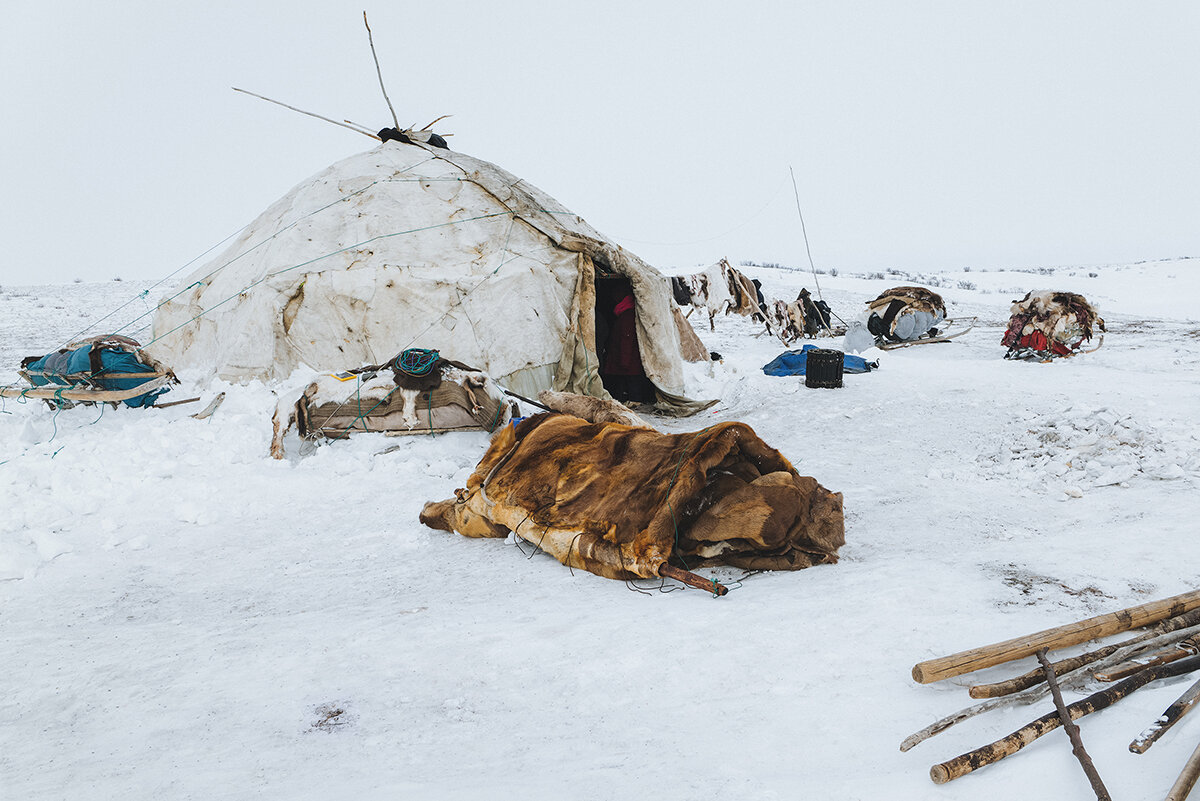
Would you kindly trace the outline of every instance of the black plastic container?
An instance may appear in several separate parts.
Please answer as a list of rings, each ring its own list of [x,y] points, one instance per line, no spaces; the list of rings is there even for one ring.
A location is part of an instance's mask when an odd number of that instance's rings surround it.
[[[843,353],[837,350],[825,349],[814,349],[807,352],[806,365],[805,386],[812,388],[841,388],[843,384]]]

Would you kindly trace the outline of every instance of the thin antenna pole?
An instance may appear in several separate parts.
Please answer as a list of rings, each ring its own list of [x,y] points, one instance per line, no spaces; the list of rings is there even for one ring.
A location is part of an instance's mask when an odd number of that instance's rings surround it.
[[[344,123],[336,121],[320,115],[300,109],[270,98],[245,90],[235,87],[230,87],[235,91],[253,96],[262,100],[276,104],[305,115],[319,119],[354,131],[370,137],[378,141],[381,141],[380,137],[373,133],[368,132]]]
[[[815,283],[817,287],[819,299],[823,300],[814,264],[812,257],[798,194],[798,190],[793,168],[789,165],[789,171],[793,185],[795,200],[799,216],[808,259],[811,267]]]
[[[795,201],[800,220],[806,251],[812,272],[815,284],[818,291],[818,298],[822,301],[824,300],[812,257],[798,194],[798,190],[793,168],[789,164],[789,171],[793,185]],[[845,325],[845,321],[833,314],[841,322]],[[832,331],[827,326],[826,331]]]
[[[364,9],[363,15],[364,23],[367,30],[370,47],[375,64],[382,93],[392,115],[396,130],[401,130],[396,114],[386,91],[384,84],[378,59],[373,43],[373,37],[367,19],[367,15]]]

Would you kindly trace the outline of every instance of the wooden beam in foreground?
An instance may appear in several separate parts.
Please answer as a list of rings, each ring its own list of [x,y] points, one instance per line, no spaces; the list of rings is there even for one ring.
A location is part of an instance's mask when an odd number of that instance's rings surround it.
[[[927,683],[990,667],[1034,654],[1039,648],[1056,649],[1078,644],[1161,621],[1200,607],[1200,589],[1186,593],[1023,636],[919,663],[912,668],[912,678],[919,683]]]

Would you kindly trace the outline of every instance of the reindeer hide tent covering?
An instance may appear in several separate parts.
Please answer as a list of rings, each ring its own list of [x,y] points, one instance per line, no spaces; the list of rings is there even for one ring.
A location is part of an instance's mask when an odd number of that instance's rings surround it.
[[[426,144],[388,141],[366,152],[346,158],[294,188],[244,229],[225,251],[193,273],[155,309],[152,354],[173,368],[235,381],[282,381],[302,365],[321,372],[372,363],[419,342],[486,372],[508,389],[530,396],[547,389],[609,397],[600,376],[595,326],[596,276],[617,276],[627,281],[633,300],[639,357],[664,413],[691,414],[709,404],[689,400],[669,278],[613,242],[541,190],[489,162]]]
[[[511,531],[568,565],[613,579],[653,578],[665,561],[688,568],[721,564],[749,569],[793,570],[837,561],[837,551],[844,542],[842,495],[825,490],[814,478],[800,476],[784,456],[764,443],[746,423],[726,422],[692,433],[670,435],[613,423],[593,424],[569,415],[545,413],[501,429],[457,498],[426,504],[420,516],[425,525],[474,537],[505,537]]]

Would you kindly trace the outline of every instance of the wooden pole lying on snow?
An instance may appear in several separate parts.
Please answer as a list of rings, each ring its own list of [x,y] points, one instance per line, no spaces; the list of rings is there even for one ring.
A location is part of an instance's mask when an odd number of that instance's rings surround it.
[[[711,592],[717,596],[723,596],[728,593],[728,588],[714,580],[706,579],[694,573],[672,566],[664,561],[659,567],[658,572],[660,576],[673,579],[686,585]]]
[[[1007,736],[990,744],[931,767],[930,776],[935,783],[942,784],[1000,760],[1018,751],[1048,732],[1063,724],[1056,710],[1037,719]],[[1200,668],[1200,656],[1194,656],[1182,661],[1145,670],[1108,689],[1093,694],[1066,707],[1070,718],[1074,720],[1111,705],[1134,691],[1156,679],[1182,675]]]
[[[267,97],[245,90],[235,87],[230,87],[235,91],[249,95],[281,106],[299,113],[325,121],[370,137],[378,141],[382,141],[378,135],[365,131],[353,126],[310,112],[295,107]]]
[[[919,663],[912,668],[912,678],[919,683],[928,683],[993,666],[1034,654],[1040,648],[1055,649],[1078,644],[1154,623],[1200,607],[1200,589],[1190,592],[1077,622]]]
[[[1156,638],[1161,635],[1200,624],[1200,608],[1178,616],[1170,618],[1159,623],[1152,629],[1129,639],[1100,648],[1078,656],[1052,662],[1053,670],[1060,676],[1111,655],[1120,649]],[[991,698],[1007,695],[1039,684],[1044,681],[1044,672],[1038,668],[1018,676],[1004,681],[987,684],[976,685],[969,687],[969,695],[973,698]]]
[[[179,405],[197,402],[200,400],[200,396],[191,398],[163,403],[157,403],[150,408],[155,408],[159,409]]]
[[[1047,657],[1047,650],[1043,647],[1035,653],[1042,667],[1060,719],[1073,747],[1073,752],[1080,763],[1096,794],[1098,801],[1111,801],[1111,796],[1104,785],[1089,754],[1084,747],[1078,727],[1071,718],[1062,697],[1052,666]]]
[[[1102,682],[1112,682],[1125,678],[1147,668],[1169,663],[1200,652],[1196,646],[1194,637],[1175,644],[1173,647],[1142,656],[1108,669],[1098,670],[1093,673],[1095,679]]]
[[[1200,747],[1199,745],[1186,762],[1183,770],[1167,794],[1165,801],[1185,801],[1200,775]]]
[[[1181,718],[1192,709],[1200,698],[1200,681],[1198,681],[1165,710],[1163,714],[1149,727],[1138,736],[1128,747],[1131,752],[1141,754],[1147,750],[1168,730]]]
[[[1049,688],[1043,683],[1012,694],[983,701],[942,718],[908,737],[900,744],[900,751],[907,751],[929,738],[967,719],[991,710],[1021,704],[1030,704],[1048,694]],[[1119,646],[1116,652],[1093,663],[1098,668],[1116,665],[1140,651],[1164,646],[1194,634],[1200,634],[1200,627],[1192,627],[1165,634],[1158,634],[1152,639],[1144,642]],[[1062,686],[1074,689],[1086,682],[1088,675],[1077,668],[1069,675],[1066,670],[1060,670],[1057,675]]]

